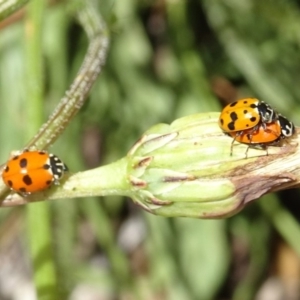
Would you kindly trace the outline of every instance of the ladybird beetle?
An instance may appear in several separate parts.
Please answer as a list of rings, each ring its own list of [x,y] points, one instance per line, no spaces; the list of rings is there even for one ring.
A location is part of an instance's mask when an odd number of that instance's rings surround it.
[[[233,142],[237,141],[241,143],[247,144],[250,146],[259,146],[267,150],[267,146],[274,145],[278,144],[282,139],[291,137],[295,132],[295,127],[293,123],[288,120],[282,115],[278,114],[278,118],[275,122],[262,124],[254,130],[250,129],[238,132],[238,133],[235,132],[227,133],[234,138]],[[232,156],[232,148],[233,144],[232,142],[231,151]],[[248,151],[248,147],[246,153],[246,155]]]
[[[41,191],[51,186],[51,184],[58,184],[65,171],[68,171],[67,166],[56,156],[45,151],[35,151],[25,150],[25,151],[13,157],[9,160],[4,168],[2,175],[2,178],[4,182],[11,190],[19,193],[25,196],[35,192]]]
[[[255,98],[245,98],[231,103],[225,107],[221,113],[219,120],[219,125],[224,132],[238,132],[249,129],[253,128],[254,131],[261,123],[265,124],[274,122],[278,118],[278,114],[266,103]]]

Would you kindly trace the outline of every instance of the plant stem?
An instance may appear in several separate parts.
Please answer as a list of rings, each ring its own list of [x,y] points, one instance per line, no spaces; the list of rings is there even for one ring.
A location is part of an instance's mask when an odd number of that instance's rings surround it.
[[[45,202],[26,207],[27,225],[29,241],[29,249],[31,254],[33,266],[33,275],[37,293],[37,298],[45,300],[60,299],[57,291],[58,284],[53,256],[51,232],[51,218],[49,202]],[[26,41],[27,83],[27,97],[26,106],[27,119],[31,121],[27,123],[25,135],[29,137],[33,135],[42,123],[43,109],[43,104],[42,47],[42,36],[44,9],[46,1],[34,0],[29,4],[26,19]]]
[[[25,5],[28,1],[29,0],[4,0],[0,2],[0,21],[4,19],[13,13],[21,7]]]
[[[69,89],[45,124],[41,128],[31,141],[27,144],[25,148],[33,147],[39,149],[46,149],[55,141],[64,130],[86,101],[87,96],[101,69],[105,62],[109,42],[108,39],[108,33],[104,23],[94,6],[89,1],[79,1],[79,3],[76,7],[78,10],[78,18],[86,32],[90,41],[90,43],[82,65]]]

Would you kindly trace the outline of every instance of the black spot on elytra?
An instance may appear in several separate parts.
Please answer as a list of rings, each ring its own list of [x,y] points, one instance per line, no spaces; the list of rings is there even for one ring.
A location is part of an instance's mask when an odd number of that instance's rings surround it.
[[[238,118],[237,114],[235,113],[237,112],[231,112],[230,115],[230,117],[232,121],[236,121]]]
[[[239,102],[236,101],[234,102],[233,102],[228,106],[232,107],[236,107],[234,106]]]
[[[237,114],[235,112],[231,112],[229,116],[230,116],[230,118],[232,121],[228,123],[228,129],[231,131],[235,131],[235,122],[238,118]]]
[[[28,174],[22,177],[24,178],[22,180],[24,183],[25,184],[28,186],[32,184],[32,180],[30,176]]]
[[[4,172],[9,172],[9,167],[7,165],[4,170]]]
[[[231,131],[235,131],[235,122],[232,122],[228,123],[228,129]]]
[[[10,188],[13,186],[13,182],[10,180],[8,180],[7,183]]]
[[[19,165],[21,168],[26,168],[28,163],[28,162],[26,158],[24,158],[20,160]]]
[[[44,164],[43,167],[43,169],[48,170],[52,167],[48,164]]]
[[[27,193],[26,188],[20,188],[19,191],[23,193],[26,193],[26,191]]]

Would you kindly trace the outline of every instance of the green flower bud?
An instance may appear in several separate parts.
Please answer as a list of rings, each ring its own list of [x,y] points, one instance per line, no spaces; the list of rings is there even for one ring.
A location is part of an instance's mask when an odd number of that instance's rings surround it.
[[[250,148],[246,155],[247,145],[234,142],[233,147],[233,155],[230,154],[233,139],[222,132],[218,125],[219,113],[204,113],[184,117],[175,121],[171,125],[159,124],[147,131],[128,153],[128,179],[131,186],[131,196],[135,202],[146,210],[157,215],[175,217],[222,218],[236,213],[242,209],[246,203],[260,196],[271,189],[274,178],[263,175],[257,173],[275,154],[281,155],[293,147],[285,146],[268,148],[268,156],[266,150]],[[275,183],[277,184],[283,180],[288,181],[293,179],[287,176]],[[257,184],[254,180],[259,180]]]

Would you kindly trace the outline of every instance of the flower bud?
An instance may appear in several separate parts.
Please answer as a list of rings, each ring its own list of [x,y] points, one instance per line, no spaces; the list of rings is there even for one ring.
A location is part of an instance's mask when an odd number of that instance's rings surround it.
[[[295,180],[291,176],[277,174],[260,174],[258,171],[276,158],[290,152],[293,147],[285,144],[268,149],[268,153],[263,149],[256,149],[250,148],[246,155],[247,145],[234,142],[232,156],[231,152],[231,146],[233,139],[222,132],[218,125],[219,113],[202,113],[181,118],[175,121],[171,125],[159,124],[149,129],[128,153],[128,167],[127,172],[131,190],[131,196],[135,202],[149,212],[157,215],[173,217],[222,218],[236,213],[242,209],[246,203],[271,190],[273,186]]]

